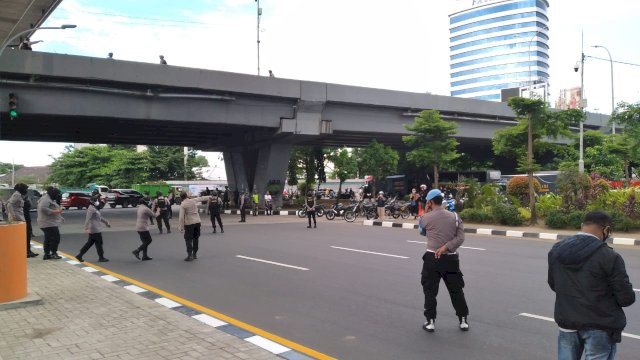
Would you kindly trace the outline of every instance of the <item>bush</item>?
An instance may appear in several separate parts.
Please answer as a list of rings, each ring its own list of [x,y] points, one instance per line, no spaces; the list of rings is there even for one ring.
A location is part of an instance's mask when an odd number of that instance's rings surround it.
[[[561,171],[556,181],[558,194],[562,197],[564,206],[568,209],[584,210],[587,206],[590,199],[592,186],[591,178],[587,174],[578,172],[578,169],[571,169]]]
[[[547,215],[545,219],[545,225],[550,228],[557,229],[561,229],[566,227],[568,223],[567,217],[560,209],[555,209],[550,211]]]
[[[551,210],[557,210],[561,208],[562,202],[562,198],[554,193],[549,193],[539,197],[536,204],[536,210],[538,211],[538,215],[542,217],[547,217]]]
[[[517,207],[512,205],[498,204],[492,207],[492,212],[493,220],[501,225],[518,226],[522,225],[524,223],[524,219],[520,215]]]
[[[587,212],[585,211],[575,211],[565,215],[566,221],[568,226],[575,229],[580,229],[585,216]]]
[[[463,221],[467,221],[475,223],[487,223],[492,221],[492,215],[485,210],[472,208],[468,208],[459,213]]]
[[[615,211],[610,213],[612,220],[612,231],[620,231],[627,232],[631,230],[637,226],[632,219],[623,213],[619,211]]]
[[[518,207],[518,213],[525,223],[526,222],[530,221],[531,217],[531,212],[528,208]]]
[[[516,197],[521,204],[529,204],[529,188],[528,177],[522,176],[516,176],[509,180],[507,184],[507,193],[508,195]],[[541,187],[539,181],[534,178],[533,180],[534,190],[537,194],[539,192]]]

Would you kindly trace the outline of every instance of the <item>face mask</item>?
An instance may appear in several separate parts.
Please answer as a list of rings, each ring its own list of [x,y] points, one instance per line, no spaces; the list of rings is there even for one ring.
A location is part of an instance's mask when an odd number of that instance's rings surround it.
[[[603,241],[606,241],[609,237],[611,234],[611,227],[609,226],[605,226],[607,227],[603,228]],[[606,231],[604,230],[607,229]]]

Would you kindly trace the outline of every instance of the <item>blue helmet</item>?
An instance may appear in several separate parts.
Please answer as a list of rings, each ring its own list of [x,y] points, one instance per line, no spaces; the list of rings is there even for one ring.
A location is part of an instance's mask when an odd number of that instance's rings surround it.
[[[429,201],[438,196],[444,197],[444,196],[441,191],[437,189],[432,189],[434,190],[431,190],[427,193],[426,200]]]

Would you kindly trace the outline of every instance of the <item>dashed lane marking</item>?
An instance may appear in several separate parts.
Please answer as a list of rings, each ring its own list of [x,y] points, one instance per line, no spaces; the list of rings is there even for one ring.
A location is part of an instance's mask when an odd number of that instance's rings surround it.
[[[253,261],[265,263],[280,266],[299,270],[308,271],[309,269],[307,268],[291,265],[275,262],[267,260],[249,257],[240,255],[236,255],[237,258],[239,258]]]
[[[409,257],[397,255],[382,253],[369,251],[356,249],[347,248],[335,246],[331,246],[331,248],[349,251],[364,253],[378,255],[392,257],[406,259],[410,258]]]
[[[520,313],[519,316],[521,316],[543,320],[551,322],[555,322],[556,321],[552,318],[538,315],[526,313]],[[622,332],[622,336],[623,336],[635,339],[640,340],[640,335],[636,335]]]
[[[486,249],[482,248],[471,247],[461,246],[460,247],[460,248],[467,249],[477,250],[482,251],[486,251]],[[427,242],[417,241],[408,240],[406,241],[412,243],[427,244]]]

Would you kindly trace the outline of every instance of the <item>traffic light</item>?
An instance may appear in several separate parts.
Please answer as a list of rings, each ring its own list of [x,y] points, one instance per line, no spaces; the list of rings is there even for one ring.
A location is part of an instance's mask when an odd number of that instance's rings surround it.
[[[17,103],[17,97],[14,93],[10,93],[9,96],[9,112],[10,120],[15,120],[18,118]]]

